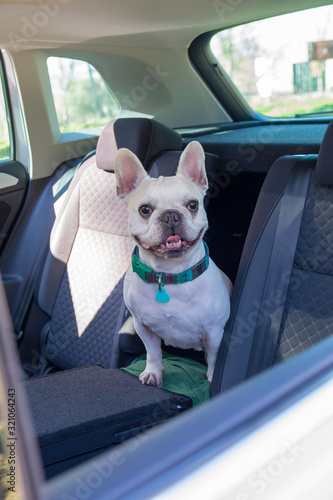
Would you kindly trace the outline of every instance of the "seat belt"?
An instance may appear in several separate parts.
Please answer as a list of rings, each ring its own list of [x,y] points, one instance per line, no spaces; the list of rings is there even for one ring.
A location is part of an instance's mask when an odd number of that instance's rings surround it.
[[[300,159],[295,165],[290,175],[283,194],[269,263],[261,302],[265,307],[264,311],[259,311],[260,322],[256,328],[247,371],[247,377],[259,372],[274,364],[274,358],[282,320],[299,235],[310,178],[318,157],[309,155],[305,158]]]
[[[250,337],[243,343],[240,353],[231,355],[234,335],[238,335],[235,331],[235,322],[231,327],[231,332],[226,332],[222,339],[211,387],[212,396],[216,395],[273,363],[285,303],[297,244],[301,221],[307,193],[310,176],[318,155],[308,155],[296,161],[289,176],[283,192],[280,196],[280,212],[276,213],[277,208],[270,206],[270,216],[274,213],[277,219],[275,232],[272,238],[271,254],[266,273],[266,279],[260,304],[265,304],[265,308],[259,312],[260,324],[254,325],[251,332],[252,342]],[[239,296],[234,298],[234,307],[238,307],[240,300]],[[262,233],[267,222],[266,217],[264,225],[258,232],[258,239]],[[276,303],[276,295],[272,295],[279,290],[279,304]],[[256,246],[251,253],[256,252]],[[267,311],[267,304],[271,305]]]
[[[12,310],[12,315],[15,334],[17,341],[21,340],[23,333],[22,326],[33,296],[35,286],[39,275],[39,271],[49,247],[49,236],[54,223],[54,214],[51,210],[46,220],[37,246],[37,250],[35,254],[25,278],[21,286]],[[56,192],[53,193],[54,199],[65,191],[69,185],[75,173],[83,162],[84,161],[80,161],[79,164],[76,164],[64,172],[64,173],[56,183]]]
[[[49,237],[54,221],[54,214],[49,214],[43,228],[38,244],[37,249],[28,272],[17,296],[13,307],[12,314],[14,329],[17,342],[22,339],[23,333],[22,327],[25,317],[30,305],[40,267],[42,263],[48,247]]]

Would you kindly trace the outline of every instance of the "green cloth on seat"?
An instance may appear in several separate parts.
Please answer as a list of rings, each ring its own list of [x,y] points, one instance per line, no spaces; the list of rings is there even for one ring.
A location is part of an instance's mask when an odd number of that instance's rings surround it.
[[[163,364],[164,368],[163,379],[163,389],[179,394],[187,396],[191,398],[194,406],[204,402],[210,398],[210,383],[206,378],[207,368],[208,367],[192,359],[180,357],[163,352]],[[144,354],[135,359],[131,365],[122,369],[127,372],[138,377],[144,371],[146,364],[146,355]]]

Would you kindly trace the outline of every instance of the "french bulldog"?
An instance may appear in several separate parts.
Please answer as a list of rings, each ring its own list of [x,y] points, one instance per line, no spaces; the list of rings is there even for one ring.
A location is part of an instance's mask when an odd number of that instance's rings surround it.
[[[208,249],[203,240],[208,224],[203,202],[208,187],[204,152],[199,142],[191,141],[181,155],[176,175],[169,177],[150,178],[135,154],[124,148],[117,152],[114,164],[118,197],[124,201],[129,213],[129,233],[136,243],[132,266],[127,271],[124,282],[124,301],[133,317],[135,330],[144,343],[147,353],[146,367],[139,377],[142,383],[161,387],[163,372],[161,338],[168,345],[185,349],[204,350],[208,367],[207,378],[211,383],[218,350],[230,311],[230,297],[232,285],[228,277],[220,271],[208,255]]]

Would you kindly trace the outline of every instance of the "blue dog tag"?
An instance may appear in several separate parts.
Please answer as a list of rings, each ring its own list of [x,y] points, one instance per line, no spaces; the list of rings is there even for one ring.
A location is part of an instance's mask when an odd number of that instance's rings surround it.
[[[170,301],[170,297],[166,291],[165,290],[163,285],[160,285],[156,295],[156,300],[161,303],[166,303]]]

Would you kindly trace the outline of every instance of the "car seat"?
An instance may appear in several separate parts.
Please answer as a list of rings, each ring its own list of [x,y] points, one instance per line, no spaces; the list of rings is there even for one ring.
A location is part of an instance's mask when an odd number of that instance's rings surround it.
[[[77,463],[106,447],[115,444],[192,406],[190,397],[143,385],[138,379],[119,369],[119,350],[127,353],[127,357],[140,353],[141,341],[131,330],[122,297],[123,276],[129,265],[134,245],[127,232],[127,208],[117,199],[113,161],[119,147],[127,147],[137,154],[143,165],[155,175],[174,175],[183,148],[180,134],[153,120],[136,118],[115,120],[105,127],[98,142],[96,154],[85,161],[74,176],[51,234],[49,252],[46,259],[37,295],[39,307],[51,317],[42,334],[43,351],[38,368],[42,375],[49,372],[50,365],[57,373],[26,379],[26,386],[34,423],[48,477]],[[208,165],[215,160],[214,155],[207,155]]]
[[[136,154],[146,168],[155,156],[165,150],[182,150],[182,141],[180,135],[158,122],[146,119],[119,119],[110,123],[102,133],[97,146],[96,154],[88,159],[79,169],[70,186],[60,214],[57,218],[51,234],[50,249],[45,264],[37,297],[40,308],[50,316],[50,322],[45,335],[46,357],[58,369],[66,369],[98,363],[106,368],[117,367],[118,345],[116,331],[119,313],[122,303],[122,278],[129,265],[134,244],[128,235],[127,221],[128,217],[126,208],[116,195],[115,176],[113,172],[113,158],[120,147],[128,147]]]
[[[211,389],[213,396],[230,388],[247,378],[275,364],[294,356],[332,334],[333,310],[332,254],[333,242],[333,171],[332,165],[333,149],[333,121],[328,127],[318,155],[288,156],[278,159],[270,170],[261,191],[246,240],[232,298],[232,312],[221,343]]]

